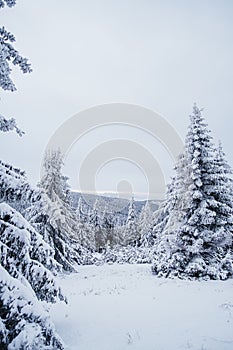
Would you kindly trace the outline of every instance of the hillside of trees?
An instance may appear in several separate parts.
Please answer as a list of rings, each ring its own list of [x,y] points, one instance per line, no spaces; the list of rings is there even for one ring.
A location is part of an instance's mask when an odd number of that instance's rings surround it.
[[[151,263],[152,273],[158,277],[175,278],[194,280],[225,280],[233,277],[233,197],[232,170],[227,161],[221,143],[215,145],[201,109],[194,105],[186,138],[184,150],[175,164],[173,177],[167,187],[166,198],[158,208],[152,207],[150,201],[145,201],[139,211],[136,207],[133,196],[122,212],[103,207],[98,197],[92,205],[81,195],[75,207],[71,194],[67,176],[63,174],[63,155],[59,149],[51,149],[47,154],[44,161],[44,174],[37,186],[31,186],[24,171],[5,161],[0,159],[0,345],[0,349],[64,349],[64,345],[50,320],[46,304],[59,301],[68,302],[57,281],[56,275],[78,272],[79,265],[113,263]],[[23,73],[31,73],[31,67],[27,60],[20,55],[13,45],[15,37],[3,27],[0,30],[0,88],[14,92],[16,88],[11,78],[11,64],[18,66]],[[16,132],[15,137],[22,136],[23,132],[17,125],[15,119],[0,115],[0,131],[5,132]],[[0,8],[15,6],[15,0],[0,1]]]

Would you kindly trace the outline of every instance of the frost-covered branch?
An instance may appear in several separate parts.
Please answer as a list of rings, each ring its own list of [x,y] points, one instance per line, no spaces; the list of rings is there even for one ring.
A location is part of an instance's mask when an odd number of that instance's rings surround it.
[[[0,83],[0,87],[4,90],[13,91],[17,90],[10,76],[12,70],[11,69],[9,64],[10,62],[14,65],[18,65],[23,73],[29,73],[32,71],[31,66],[28,62],[27,58],[22,57],[17,50],[13,47],[12,43],[16,41],[14,35],[6,30],[3,26],[0,30]]]
[[[17,50],[13,47],[12,43],[15,42],[15,38],[13,34],[5,29],[5,27],[1,27],[0,30],[0,86],[3,90],[12,91],[12,92],[16,90],[16,86],[10,76],[12,71],[10,67],[10,63],[16,66],[18,66],[23,73],[29,73],[32,71],[31,66],[28,62],[27,58],[21,56]],[[17,126],[14,118],[8,119],[0,115],[0,130],[4,132],[9,132],[7,131],[15,130],[22,137],[23,133]],[[5,4],[10,7],[14,6],[16,2],[15,0],[5,0],[7,1],[0,0],[0,8],[4,7]]]
[[[0,8],[6,7],[4,6],[7,5],[8,7],[12,7],[16,4],[16,0],[0,0]]]
[[[20,136],[22,136],[24,133],[25,132],[20,129],[19,129],[14,118],[6,119],[4,116],[0,115],[0,130],[4,132],[15,131]]]

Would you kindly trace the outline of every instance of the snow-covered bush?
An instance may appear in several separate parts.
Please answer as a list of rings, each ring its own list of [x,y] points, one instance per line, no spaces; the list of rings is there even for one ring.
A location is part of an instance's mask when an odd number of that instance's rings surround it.
[[[126,263],[133,264],[138,264],[151,263],[152,259],[152,253],[151,249],[143,247],[136,247],[130,246],[126,247],[120,246],[116,246],[112,248],[107,248],[103,253],[99,254],[93,254],[93,264],[100,265],[104,264],[105,263],[115,263],[122,264]]]

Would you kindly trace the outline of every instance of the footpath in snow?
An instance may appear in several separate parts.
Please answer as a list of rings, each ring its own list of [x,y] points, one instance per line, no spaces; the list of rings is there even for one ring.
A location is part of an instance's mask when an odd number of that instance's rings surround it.
[[[51,306],[51,315],[59,334],[65,342],[68,350],[180,350],[184,349],[207,350],[233,350],[233,280],[219,281],[196,282],[155,278],[151,273],[149,265],[125,265],[83,266],[79,266],[79,273],[60,277],[61,284],[70,304],[59,303]]]

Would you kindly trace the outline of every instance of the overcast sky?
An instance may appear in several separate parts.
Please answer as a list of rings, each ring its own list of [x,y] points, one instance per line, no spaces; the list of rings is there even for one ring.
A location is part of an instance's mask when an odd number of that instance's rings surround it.
[[[13,134],[1,135],[1,158],[27,171],[29,179],[35,184],[39,179],[40,165],[44,150],[51,136],[62,123],[78,112],[94,105],[112,102],[122,102],[141,105],[156,111],[165,117],[184,139],[193,102],[205,108],[204,114],[216,140],[221,139],[229,161],[232,166],[233,89],[233,2],[229,0],[198,0],[194,1],[168,0],[161,1],[143,0],[98,0],[49,0],[18,0],[14,9],[0,9],[1,24],[14,33],[17,40],[15,45],[21,54],[29,58],[34,71],[29,75],[22,75],[17,69],[12,73],[18,90],[14,93],[1,92],[1,115],[16,117],[19,126],[27,133],[22,139]],[[97,182],[102,190],[112,190],[119,178],[127,178],[132,172],[129,164],[125,165],[121,162],[103,171]],[[71,184],[75,189],[77,172],[83,149],[92,148],[95,143],[94,134],[80,144],[76,144],[68,158],[65,170],[71,178]],[[111,138],[111,131],[103,130],[101,135],[102,141]],[[143,186],[133,183],[134,191],[144,191]],[[150,143],[151,152],[159,152],[159,147]],[[134,131],[128,131],[129,138],[135,139]],[[168,168],[173,165],[167,160]],[[140,183],[139,175],[134,177]],[[145,134],[145,145],[148,138]]]

